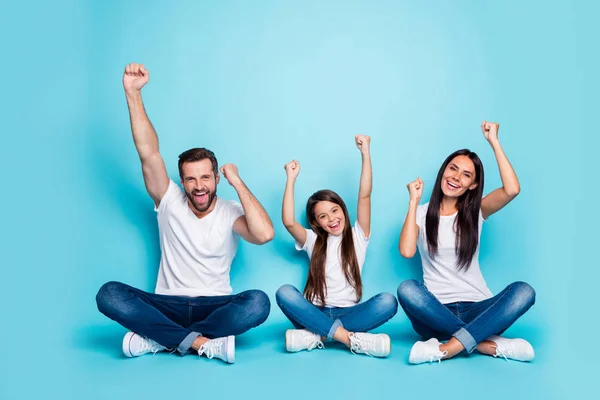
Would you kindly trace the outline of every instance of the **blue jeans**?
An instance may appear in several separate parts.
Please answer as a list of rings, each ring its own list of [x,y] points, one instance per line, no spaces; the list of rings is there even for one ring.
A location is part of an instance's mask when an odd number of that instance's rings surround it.
[[[341,326],[351,332],[367,332],[385,323],[396,314],[398,305],[394,296],[388,293],[381,293],[362,303],[349,307],[318,307],[310,303],[293,285],[284,285],[277,290],[276,299],[278,305],[286,316],[297,329],[306,329],[323,337],[332,339],[337,328]]]
[[[401,283],[398,289],[398,298],[401,305],[417,333],[427,339],[435,337],[440,340],[447,340],[453,337],[459,340],[466,350],[470,353],[476,348],[477,344],[485,340],[492,335],[499,335],[507,329],[535,303],[535,291],[529,284],[522,282],[516,282],[509,285],[502,291],[494,297],[478,302],[459,302],[443,304],[429,291],[423,283],[413,280],[408,280]]]
[[[223,296],[204,296],[196,297],[164,295],[149,293],[118,282],[108,282],[101,287],[96,297],[97,305],[100,312],[133,332],[149,338],[170,349],[176,349],[183,354],[187,352],[195,339],[200,336],[211,338],[238,335],[263,323],[268,317],[270,310],[270,300],[264,292],[257,290],[250,290],[235,295]]]

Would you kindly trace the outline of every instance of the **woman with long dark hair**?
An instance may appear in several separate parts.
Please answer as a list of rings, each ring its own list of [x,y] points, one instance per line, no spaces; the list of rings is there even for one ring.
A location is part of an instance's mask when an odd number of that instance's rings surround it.
[[[510,326],[535,303],[535,293],[531,286],[523,282],[512,283],[494,297],[481,274],[478,260],[481,229],[484,220],[504,207],[516,197],[520,190],[519,181],[498,140],[499,124],[484,121],[481,126],[482,132],[494,151],[503,185],[483,198],[484,174],[483,165],[476,154],[466,149],[456,151],[446,159],[439,170],[429,203],[419,206],[424,184],[420,178],[407,185],[410,195],[409,208],[400,237],[399,250],[403,257],[410,258],[414,256],[418,247],[422,262],[424,284],[413,279],[402,282],[398,288],[399,302],[409,318],[416,332],[428,341],[414,343],[408,361],[414,364],[437,361],[450,358],[465,350],[469,353],[476,349],[483,354],[529,362],[534,356],[533,347],[524,339],[509,339],[498,336]],[[444,344],[438,340],[447,340]]]
[[[309,198],[306,208],[307,218],[311,229],[306,229],[296,221],[294,213],[294,184],[301,168],[296,160],[286,164],[287,182],[283,200],[282,217],[285,227],[296,241],[296,248],[307,252],[310,262],[308,277],[303,294],[291,285],[283,285],[276,293],[277,304],[296,328],[286,331],[286,349],[291,352],[323,348],[322,340],[331,339],[345,344],[352,352],[384,357],[390,353],[391,343],[387,334],[370,334],[366,332],[380,326],[397,313],[397,302],[394,296],[388,293],[381,293],[360,304],[362,293],[361,273],[370,236],[371,191],[372,179],[369,136],[357,135],[354,140],[362,155],[362,168],[358,200],[357,221],[352,227],[344,200],[332,190],[319,190]]]

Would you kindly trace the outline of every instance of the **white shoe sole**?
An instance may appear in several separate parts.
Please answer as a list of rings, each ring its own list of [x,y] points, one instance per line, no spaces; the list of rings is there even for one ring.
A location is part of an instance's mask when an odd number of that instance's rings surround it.
[[[229,363],[233,364],[235,361],[235,336],[229,336],[228,339],[226,352],[227,358],[226,362]]]
[[[135,357],[131,352],[130,346],[131,340],[135,334],[134,332],[129,332],[124,336],[122,344],[122,350],[125,356],[131,358],[131,357]]]
[[[295,351],[291,350],[293,343],[293,334],[292,330],[287,330],[286,333],[286,350],[289,352],[293,352]]]
[[[378,357],[386,357],[390,355],[391,351],[391,340],[389,336],[387,335],[385,342],[384,343],[384,349],[385,355],[378,355]]]

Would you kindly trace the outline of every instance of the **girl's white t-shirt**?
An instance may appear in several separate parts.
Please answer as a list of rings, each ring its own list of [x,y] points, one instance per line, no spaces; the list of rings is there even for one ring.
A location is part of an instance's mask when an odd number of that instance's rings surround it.
[[[326,284],[325,305],[318,303],[316,299],[312,302],[317,306],[336,307],[349,307],[357,304],[357,294],[355,289],[347,281],[342,268],[341,261],[341,248],[342,236],[329,235],[327,243],[327,251],[325,263],[325,278]],[[352,229],[352,233],[356,256],[361,274],[365,259],[369,240],[365,235],[357,220]],[[317,236],[312,230],[306,229],[306,241],[303,247],[300,243],[296,242],[296,249],[300,251],[305,251],[310,259],[313,251]]]
[[[458,301],[475,302],[485,300],[493,296],[484,279],[481,272],[478,259],[480,246],[479,242],[471,263],[468,269],[458,270],[457,263],[455,222],[457,214],[449,216],[440,216],[438,232],[438,251],[433,260],[429,254],[426,233],[426,217],[429,203],[417,207],[416,221],[419,228],[418,247],[422,261],[424,282],[429,291],[443,304],[453,303]],[[484,220],[480,209],[479,216],[479,241]]]

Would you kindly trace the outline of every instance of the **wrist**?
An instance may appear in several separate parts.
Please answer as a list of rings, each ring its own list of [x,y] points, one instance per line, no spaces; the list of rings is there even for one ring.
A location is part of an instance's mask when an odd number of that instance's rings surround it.
[[[228,180],[232,187],[233,186],[236,190],[240,187],[243,186],[243,182],[241,178],[238,176],[233,176],[235,177],[230,177]]]
[[[141,90],[135,89],[125,89],[125,94],[127,99],[131,101],[140,100],[141,100]]]
[[[499,147],[500,145],[500,143],[498,139],[496,138],[494,139],[492,139],[488,140],[489,144],[494,148]]]

